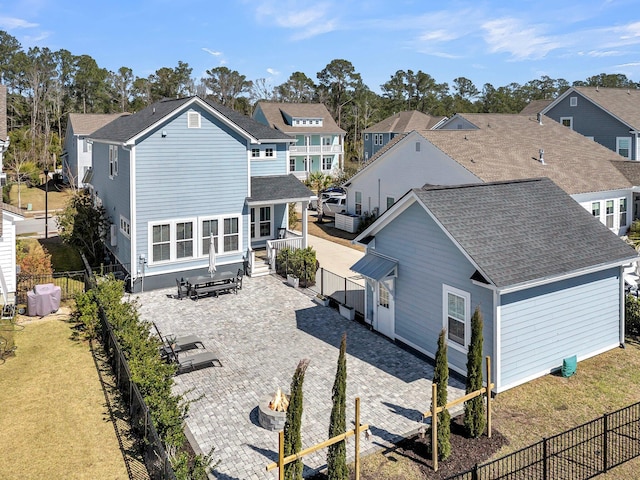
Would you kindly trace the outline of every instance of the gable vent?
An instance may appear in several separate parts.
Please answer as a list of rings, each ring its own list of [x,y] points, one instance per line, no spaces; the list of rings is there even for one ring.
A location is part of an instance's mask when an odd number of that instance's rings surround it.
[[[201,128],[201,117],[199,113],[191,111],[192,112],[188,112],[188,117],[187,115],[188,123],[188,128]]]

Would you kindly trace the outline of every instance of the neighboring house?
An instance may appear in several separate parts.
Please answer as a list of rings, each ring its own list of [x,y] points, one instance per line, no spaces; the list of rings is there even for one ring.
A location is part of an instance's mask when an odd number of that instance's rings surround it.
[[[326,174],[335,174],[343,169],[344,143],[345,131],[338,126],[325,106],[320,103],[278,103],[261,101],[257,104],[252,117],[257,121],[295,138],[296,142],[290,148],[288,170],[298,178],[302,180],[307,179],[310,173],[319,172]]]
[[[217,270],[235,272],[249,263],[248,268],[256,267],[252,249],[265,247],[269,241],[284,236],[288,223],[288,203],[302,203],[302,237],[297,238],[299,246],[306,247],[307,224],[305,212],[312,192],[288,172],[289,145],[294,140],[287,135],[257,122],[231,109],[197,97],[162,100],[137,113],[119,118],[92,134],[93,156],[91,187],[96,202],[104,206],[113,223],[106,247],[130,275],[132,290],[151,289],[175,285],[176,278],[207,274],[210,239],[215,245]]]
[[[360,211],[383,213],[408,190],[425,184],[450,185],[542,177],[548,177],[619,236],[625,234],[632,220],[629,204],[633,201],[634,184],[611,163],[620,156],[543,116],[540,123],[535,116],[507,114],[458,114],[443,123],[439,129],[410,133],[366,163],[360,171],[345,184],[347,191],[347,213],[355,214]]]
[[[4,170],[4,165],[3,156],[9,146],[9,140],[7,128],[7,91],[6,86],[0,84],[0,186],[6,185],[6,174]]]
[[[448,117],[434,117],[418,111],[414,110],[410,111],[403,111],[388,117],[374,125],[367,128],[363,131],[363,136],[364,156],[363,161],[367,161],[392,140],[399,135],[405,134],[415,130],[420,131],[431,129],[439,124]]]
[[[554,101],[551,99],[540,99],[536,100],[533,100],[526,106],[521,110],[519,114],[524,115],[531,115],[535,116],[540,113],[549,105]]]
[[[543,114],[608,148],[625,158],[632,160],[640,160],[640,145],[639,141],[640,119],[640,90],[634,90],[619,88],[585,87],[571,87],[548,106],[542,110]]]
[[[24,216],[19,208],[3,203],[2,202],[0,212],[1,219],[0,226],[0,278],[0,286],[2,289],[2,295],[6,303],[16,292],[16,277],[17,273],[16,264],[16,222],[24,220]]]
[[[548,178],[445,187],[427,186],[410,191],[354,240],[367,248],[364,257],[350,268],[365,277],[365,321],[382,334],[431,357],[435,356],[439,331],[447,330],[449,366],[465,376],[471,329],[470,318],[478,306],[484,318],[484,355],[491,356],[495,391],[500,392],[562,367],[563,359],[575,355],[582,360],[624,344],[624,310],[623,266],[637,260],[637,253],[587,212]]]
[[[92,145],[89,138],[92,133],[118,118],[129,114],[124,113],[112,114],[86,114],[70,113],[68,116],[67,127],[63,146],[62,161],[62,173],[64,181],[78,188],[82,188],[84,185],[82,180],[91,166],[92,158]]]

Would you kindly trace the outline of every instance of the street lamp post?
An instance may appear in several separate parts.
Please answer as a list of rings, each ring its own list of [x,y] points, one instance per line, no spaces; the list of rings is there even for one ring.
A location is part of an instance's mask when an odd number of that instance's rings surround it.
[[[48,175],[49,173],[48,168],[45,167],[44,171],[45,179],[45,239],[48,239]]]

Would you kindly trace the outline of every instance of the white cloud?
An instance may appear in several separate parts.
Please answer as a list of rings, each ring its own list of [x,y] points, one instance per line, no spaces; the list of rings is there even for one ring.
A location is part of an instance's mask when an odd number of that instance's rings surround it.
[[[266,69],[267,73],[268,73],[273,76],[277,76],[281,73],[280,72],[272,68],[268,68]]]
[[[33,28],[38,26],[38,24],[30,22],[20,18],[0,16],[0,27],[7,30],[11,30],[21,28]]]
[[[339,24],[336,14],[341,9],[334,4],[327,2],[319,2],[309,6],[307,2],[296,0],[279,1],[271,0],[264,0],[250,4],[255,7],[255,15],[258,21],[263,24],[274,24],[279,27],[294,31],[291,37],[294,40],[302,40],[333,31],[338,29]]]
[[[619,56],[624,55],[624,53],[620,51],[614,50],[592,50],[588,52],[579,52],[579,55],[585,55],[591,57],[600,58],[604,57]]]
[[[640,67],[640,62],[628,62],[630,63],[619,64],[621,65],[617,65],[615,66],[619,68],[632,67]]]
[[[544,58],[548,53],[561,47],[561,44],[553,37],[542,35],[543,26],[526,26],[520,20],[513,18],[502,18],[485,22],[482,27],[485,32],[484,38],[492,53],[497,53],[504,52],[510,54],[514,60],[539,59]]]
[[[422,42],[444,42],[456,39],[459,35],[451,30],[440,29],[424,33],[418,37],[418,40]]]
[[[217,57],[222,55],[222,52],[212,50],[208,48],[204,47],[203,46],[202,50],[212,55]]]

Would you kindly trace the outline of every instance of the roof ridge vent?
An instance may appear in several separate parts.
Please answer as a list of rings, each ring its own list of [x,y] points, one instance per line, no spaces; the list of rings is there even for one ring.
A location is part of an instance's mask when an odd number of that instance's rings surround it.
[[[539,160],[542,165],[546,165],[544,158],[544,149],[540,148],[539,151]]]

